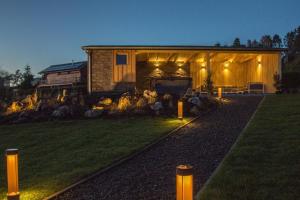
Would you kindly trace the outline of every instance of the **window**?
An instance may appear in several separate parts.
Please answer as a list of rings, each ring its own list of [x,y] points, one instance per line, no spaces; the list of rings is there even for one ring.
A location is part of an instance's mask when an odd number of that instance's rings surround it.
[[[116,54],[116,65],[127,65],[127,54]]]

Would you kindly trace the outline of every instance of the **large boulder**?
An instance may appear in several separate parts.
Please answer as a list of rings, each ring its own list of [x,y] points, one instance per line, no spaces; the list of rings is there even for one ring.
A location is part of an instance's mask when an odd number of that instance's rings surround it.
[[[84,114],[84,117],[89,118],[95,118],[99,117],[103,114],[103,110],[97,109],[89,109],[91,110],[87,110]]]
[[[70,107],[66,105],[63,105],[59,107],[52,112],[52,116],[56,118],[64,118],[70,116],[71,112],[71,111]]]
[[[147,105],[147,99],[143,97],[142,97],[138,99],[136,103],[136,108],[138,109],[142,109],[146,107]]]
[[[123,112],[128,111],[131,107],[131,105],[130,96],[122,96],[119,100],[117,108],[118,108],[118,111]]]
[[[149,105],[150,104],[154,104],[156,102],[157,96],[157,92],[155,91],[145,90],[143,94],[143,95],[147,100]]]
[[[154,104],[150,106],[153,111],[154,111],[156,115],[159,115],[161,110],[163,109],[163,106],[161,102],[155,102]]]
[[[191,96],[188,100],[188,102],[192,104],[193,105],[200,107],[201,107],[202,103],[200,99],[198,98],[200,97],[194,96],[192,98]]]

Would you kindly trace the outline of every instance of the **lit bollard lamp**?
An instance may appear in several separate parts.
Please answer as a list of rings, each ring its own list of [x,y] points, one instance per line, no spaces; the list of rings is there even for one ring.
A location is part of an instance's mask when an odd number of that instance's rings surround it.
[[[183,102],[184,101],[180,100],[178,102],[178,119],[182,120],[183,118]]]
[[[222,88],[220,86],[218,89],[218,98],[220,98],[221,100],[222,96]]]
[[[20,198],[19,188],[18,179],[18,149],[7,149],[5,152],[6,158],[7,176],[7,188],[8,186],[7,199],[10,200],[19,200]]]
[[[180,165],[176,167],[176,200],[193,200],[193,167],[189,165]]]

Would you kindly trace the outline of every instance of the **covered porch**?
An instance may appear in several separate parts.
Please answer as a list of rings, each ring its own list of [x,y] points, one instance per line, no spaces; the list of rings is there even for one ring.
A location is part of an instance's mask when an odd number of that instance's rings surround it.
[[[191,88],[196,91],[200,92],[204,92],[204,85],[208,75],[210,72],[215,91],[219,87],[223,88],[223,93],[246,93],[250,92],[269,93],[274,93],[275,91],[273,77],[275,73],[281,73],[281,56],[279,52],[255,51],[200,51],[172,50],[135,50],[136,70],[136,87],[144,89],[151,85],[151,80],[156,79],[166,79],[170,82],[169,80],[181,80],[185,78],[191,78]]]

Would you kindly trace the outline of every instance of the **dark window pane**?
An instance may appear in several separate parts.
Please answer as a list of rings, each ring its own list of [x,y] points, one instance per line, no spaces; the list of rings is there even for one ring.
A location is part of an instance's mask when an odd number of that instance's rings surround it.
[[[117,54],[116,57],[116,64],[119,65],[126,65],[127,63],[127,55],[121,54]]]

